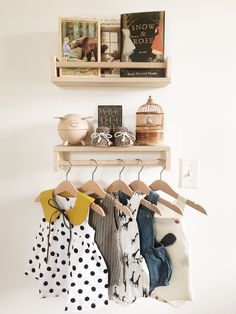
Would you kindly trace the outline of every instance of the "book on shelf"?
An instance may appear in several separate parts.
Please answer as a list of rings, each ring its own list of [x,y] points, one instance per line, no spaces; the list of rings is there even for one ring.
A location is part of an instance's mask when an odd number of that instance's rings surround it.
[[[166,69],[162,68],[144,68],[146,69],[138,68],[123,68],[121,69],[120,70],[120,76],[123,77],[161,77],[166,77]]]
[[[100,19],[101,31],[101,61],[104,62],[120,62],[121,53],[120,48],[121,44],[120,31],[120,19],[115,17],[111,18],[105,18],[101,20]],[[104,77],[120,77],[120,73],[119,68],[101,68],[101,76]]]
[[[80,63],[83,62],[89,62],[96,61],[100,60],[100,52],[99,48],[100,34],[100,24],[98,19],[72,18],[59,18],[59,41],[60,55],[62,56],[62,60],[68,63],[72,61]],[[100,69],[94,68],[79,68],[61,67],[60,70],[60,76],[65,76],[69,77],[78,76],[99,76]]]
[[[152,12],[142,12],[121,14],[121,61],[126,62],[164,62],[164,48],[165,26],[165,11],[154,11]],[[125,68],[120,71],[121,77],[165,77],[166,73],[165,69],[161,68],[144,69],[136,68]]]

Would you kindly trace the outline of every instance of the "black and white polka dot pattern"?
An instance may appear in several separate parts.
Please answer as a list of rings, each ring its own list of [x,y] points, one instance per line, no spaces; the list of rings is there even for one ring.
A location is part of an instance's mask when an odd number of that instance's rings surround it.
[[[106,265],[96,244],[94,241],[94,229],[90,227],[86,220],[84,223],[73,228],[72,245],[72,250],[70,260],[69,272],[70,276],[68,280],[69,291],[68,295],[66,308],[71,311],[94,309],[108,304],[108,273]]]
[[[65,225],[62,214],[50,225],[50,236],[49,259],[46,264],[49,225],[45,218],[42,219],[29,260],[27,264],[26,275],[31,276],[39,281],[39,292],[41,297],[54,297],[66,294],[67,298],[65,310],[72,311],[78,311],[92,309],[108,304],[108,294],[107,283],[108,279],[107,272],[107,268],[103,258],[97,246],[94,242],[94,231],[89,225],[86,219],[80,226],[74,226],[72,229],[72,235],[70,249],[70,256],[68,256],[68,247],[70,239],[70,231]],[[56,200],[61,208],[68,209],[72,207],[74,202],[74,198],[64,198],[56,195]]]

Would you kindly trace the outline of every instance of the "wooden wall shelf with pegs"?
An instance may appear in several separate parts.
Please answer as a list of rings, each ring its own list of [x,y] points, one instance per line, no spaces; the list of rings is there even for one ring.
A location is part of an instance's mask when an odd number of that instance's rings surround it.
[[[105,166],[122,165],[121,161],[116,159],[118,158],[122,159],[125,165],[140,165],[140,161],[135,158],[139,158],[143,161],[143,165],[158,165],[165,166],[166,171],[170,169],[170,147],[165,145],[149,146],[138,146],[120,147],[114,146],[103,148],[105,147],[83,146],[68,146],[58,145],[53,148],[54,164],[54,170],[58,171],[60,167],[68,166],[70,161],[72,166],[91,166],[95,163],[89,158],[97,160],[98,165]],[[99,159],[98,156],[99,154],[104,155],[105,153],[106,159]],[[90,157],[86,159],[81,159],[84,154]],[[152,159],[145,159],[148,153],[150,158]],[[113,158],[107,158],[107,154]],[[141,155],[145,155],[145,158],[139,156]],[[94,158],[93,153],[96,157]]]

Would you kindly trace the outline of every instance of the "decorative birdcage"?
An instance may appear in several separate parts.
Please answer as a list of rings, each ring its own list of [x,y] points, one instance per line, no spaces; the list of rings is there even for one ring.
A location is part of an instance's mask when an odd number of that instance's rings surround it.
[[[150,95],[147,103],[139,107],[136,113],[136,143],[139,145],[155,145],[163,143],[163,136],[164,114],[161,106],[154,103],[152,98]]]

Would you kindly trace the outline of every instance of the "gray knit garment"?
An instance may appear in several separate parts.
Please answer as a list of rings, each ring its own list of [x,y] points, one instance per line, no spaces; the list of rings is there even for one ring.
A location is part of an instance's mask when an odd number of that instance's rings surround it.
[[[98,203],[103,209],[105,214],[105,218],[99,215],[92,210],[90,210],[89,217],[89,223],[91,227],[95,230],[95,241],[106,263],[108,270],[108,287],[119,284],[122,276],[123,268],[122,258],[120,246],[119,235],[118,231],[119,227],[118,211],[116,209],[114,205],[115,203],[115,199],[113,195],[107,194],[104,199],[100,199]]]

